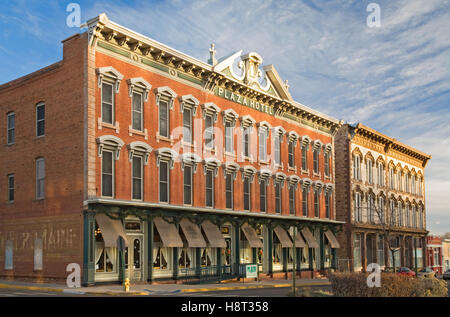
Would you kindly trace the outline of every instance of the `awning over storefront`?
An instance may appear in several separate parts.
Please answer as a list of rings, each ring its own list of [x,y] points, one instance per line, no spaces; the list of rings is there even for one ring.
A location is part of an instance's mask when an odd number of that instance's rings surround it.
[[[206,242],[203,237],[200,229],[199,226],[193,223],[187,219],[183,218],[180,223],[180,225],[188,244],[188,247],[193,248],[203,248],[207,246]]]
[[[274,231],[280,242],[281,242],[282,248],[289,248],[293,247],[293,244],[286,231],[282,228],[278,226],[274,228]]]
[[[161,218],[160,217],[156,217],[153,221],[157,229],[162,241],[163,245],[163,247],[183,247],[183,242],[174,224],[172,224],[168,223]]]
[[[122,237],[125,243],[125,246],[127,246],[127,240],[126,233],[122,224],[120,220],[111,219],[105,214],[97,214],[95,218],[99,227],[100,228],[105,245],[105,247],[109,247],[118,248],[118,237]]]
[[[327,230],[326,232],[325,230],[325,235],[327,238],[332,248],[340,248],[340,245],[337,240],[334,234],[329,230]]]
[[[226,242],[222,234],[217,226],[212,223],[208,220],[207,220],[202,223],[201,227],[203,228],[205,234],[208,241],[208,245],[209,247],[218,248],[226,248]]]
[[[263,244],[253,228],[247,224],[243,224],[241,228],[250,245],[251,248],[262,248],[263,246]]]
[[[309,248],[319,248],[319,245],[315,239],[313,235],[309,229],[305,227],[305,228],[302,229],[301,232],[307,243]]]
[[[298,248],[304,248],[305,246],[305,242],[302,237],[300,233],[301,232],[297,232],[295,239],[295,247]]]

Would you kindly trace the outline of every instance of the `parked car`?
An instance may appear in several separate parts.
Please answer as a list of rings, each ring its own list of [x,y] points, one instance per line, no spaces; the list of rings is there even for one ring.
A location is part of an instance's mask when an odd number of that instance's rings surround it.
[[[398,275],[409,276],[415,277],[416,275],[416,273],[410,269],[406,267],[402,267],[398,269],[397,272]]]
[[[424,268],[418,272],[417,277],[420,278],[434,278],[435,276],[435,270],[434,272],[431,268],[427,267],[428,268]]]
[[[450,280],[450,269],[448,269],[448,270],[444,272],[443,277],[444,280]]]

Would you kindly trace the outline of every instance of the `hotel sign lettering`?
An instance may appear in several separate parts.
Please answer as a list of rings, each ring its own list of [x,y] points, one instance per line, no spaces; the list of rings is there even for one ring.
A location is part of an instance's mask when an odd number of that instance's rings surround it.
[[[233,92],[228,90],[221,87],[216,87],[214,90],[214,94],[225,99],[232,101],[251,108],[271,115],[274,115],[274,107],[259,102],[242,96]]]

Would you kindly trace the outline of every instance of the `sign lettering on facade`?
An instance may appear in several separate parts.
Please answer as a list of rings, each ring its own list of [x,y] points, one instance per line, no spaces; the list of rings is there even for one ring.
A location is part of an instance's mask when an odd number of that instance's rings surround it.
[[[259,102],[242,96],[226,89],[221,87],[216,87],[214,90],[214,94],[220,97],[240,104],[259,111],[262,112],[272,115],[274,115],[274,111],[273,107]]]

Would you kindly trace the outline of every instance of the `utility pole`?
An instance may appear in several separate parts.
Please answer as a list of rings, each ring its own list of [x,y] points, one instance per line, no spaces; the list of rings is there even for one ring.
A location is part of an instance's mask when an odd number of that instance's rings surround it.
[[[292,281],[293,295],[295,298],[296,294],[296,257],[296,226],[294,226],[293,233],[293,283]]]

